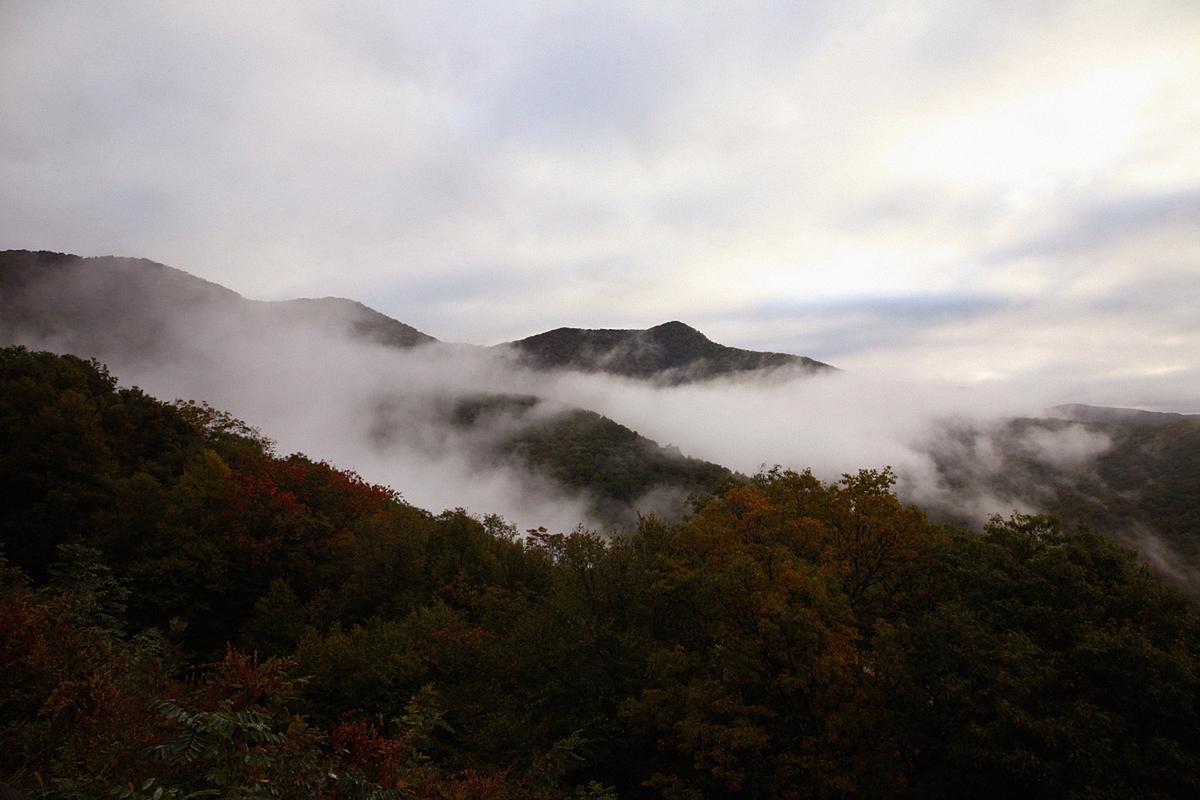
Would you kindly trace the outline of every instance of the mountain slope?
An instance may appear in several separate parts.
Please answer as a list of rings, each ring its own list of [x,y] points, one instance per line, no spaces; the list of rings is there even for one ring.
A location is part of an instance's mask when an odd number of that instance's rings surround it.
[[[1131,417],[1132,421],[1078,423],[1062,419],[1015,419],[987,431],[973,426],[948,427],[929,450],[947,494],[944,503],[929,502],[929,509],[943,519],[965,525],[978,524],[978,514],[971,510],[984,504],[1001,513],[1019,507],[1051,513],[1138,550],[1154,568],[1194,596],[1200,597],[1200,417],[1164,414],[1165,424],[1156,415]]]
[[[315,299],[295,299],[264,304],[273,313],[282,318],[292,316],[302,320],[319,321],[332,327],[341,327],[356,337],[393,347],[405,348],[438,342],[436,338],[424,333],[413,327],[379,312],[359,302],[343,298],[327,297]]]
[[[0,252],[0,342],[18,342],[111,360],[115,353],[136,360],[167,359],[197,347],[196,334],[219,328],[255,337],[295,335],[306,328],[345,333],[352,337],[402,349],[438,342],[436,338],[353,300],[333,297],[266,302],[246,299],[232,290],[171,267],[145,259],[110,257],[85,258],[56,252],[11,250]],[[745,350],[721,345],[681,322],[673,321],[644,330],[593,330],[561,328],[497,346],[494,350],[515,352],[523,365],[542,370],[570,369],[611,374],[673,384],[759,370],[794,369],[816,372],[834,368],[804,356]]]
[[[685,513],[689,498],[715,496],[744,478],[717,464],[685,456],[677,447],[666,447],[613,420],[589,410],[565,407],[548,411],[539,407],[540,400],[531,396],[490,395],[460,399],[453,407],[453,419],[458,426],[488,428],[499,414],[515,414],[523,423],[495,442],[489,455],[498,461],[514,463],[572,489],[588,491],[591,515],[606,525],[619,525],[629,529],[636,527],[638,514],[652,514],[673,519]]]
[[[601,372],[629,377],[679,383],[750,371],[795,368],[810,371],[831,370],[831,366],[806,357],[779,353],[750,351],[721,345],[710,340],[699,331],[678,321],[672,321],[643,330],[560,328],[498,346],[516,352],[523,364],[542,369],[567,369],[588,372]]]
[[[34,341],[51,345],[57,350],[97,356],[120,351],[142,360],[174,353],[187,343],[182,331],[200,311],[228,313],[244,300],[233,291],[163,265],[140,259],[111,258],[85,259],[60,253],[11,251],[0,253],[0,336],[5,342]]]
[[[353,336],[389,346],[409,347],[438,341],[430,336],[352,300],[329,298],[268,302],[249,300],[230,290],[177,269],[148,260],[111,257],[88,258],[43,251],[0,251],[0,341],[30,341],[60,351],[73,352],[106,359],[115,353],[141,360],[168,358],[193,349],[196,335],[210,329],[231,329],[251,335],[291,335],[306,327],[346,332]]]

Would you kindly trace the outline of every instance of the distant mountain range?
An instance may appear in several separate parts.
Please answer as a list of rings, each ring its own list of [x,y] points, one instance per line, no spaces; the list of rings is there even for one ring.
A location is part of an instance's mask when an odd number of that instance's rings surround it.
[[[56,341],[68,352],[97,355],[113,350],[146,356],[176,352],[210,314],[219,314],[223,323],[233,319],[286,333],[289,326],[311,326],[348,333],[356,337],[399,348],[439,343],[438,339],[357,302],[335,297],[267,302],[249,300],[231,290],[168,266],[144,259],[109,257],[85,258],[56,252],[11,250],[0,252],[0,336],[6,341],[21,337]],[[494,346],[494,350],[514,352],[521,364],[533,369],[596,372],[668,383],[705,380],[731,374],[786,368],[817,372],[834,368],[805,356],[743,350],[718,344],[681,322],[673,321],[644,330],[594,330],[562,328]]]

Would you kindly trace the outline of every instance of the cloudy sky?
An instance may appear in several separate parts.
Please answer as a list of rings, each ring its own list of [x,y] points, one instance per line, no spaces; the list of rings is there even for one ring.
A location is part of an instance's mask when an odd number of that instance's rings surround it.
[[[446,340],[492,343],[558,326],[639,327],[681,318],[726,344],[807,354],[863,373],[900,373],[960,382],[1054,380],[1074,399],[1200,411],[1200,18],[1197,2],[1041,2],[519,3],[71,2],[2,0],[0,21],[0,247],[145,256],[214,280],[253,298],[348,295]]]

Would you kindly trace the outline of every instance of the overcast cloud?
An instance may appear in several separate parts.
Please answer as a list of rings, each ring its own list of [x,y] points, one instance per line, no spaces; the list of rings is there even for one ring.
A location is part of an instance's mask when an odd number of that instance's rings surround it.
[[[1078,401],[1200,410],[1200,6],[1193,2],[649,3],[79,3],[5,0],[0,11],[0,247],[153,257],[257,298],[350,296],[443,339],[490,343],[561,325],[634,328],[682,318],[726,344],[807,354],[856,371],[972,384],[1048,380]]]

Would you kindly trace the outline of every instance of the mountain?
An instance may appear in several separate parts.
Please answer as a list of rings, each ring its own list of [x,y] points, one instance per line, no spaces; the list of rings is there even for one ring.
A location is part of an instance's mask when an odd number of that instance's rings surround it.
[[[196,334],[216,326],[253,336],[293,335],[307,328],[339,332],[387,346],[405,348],[438,343],[436,338],[353,300],[332,297],[269,302],[250,300],[227,288],[157,262],[135,258],[104,257],[88,258],[55,252],[13,250],[0,252],[0,342],[22,341],[58,351],[85,354],[107,360],[113,352],[148,360],[170,358],[197,346]],[[561,328],[498,346],[493,350],[515,352],[520,362],[533,369],[600,372],[670,384],[708,379],[734,373],[789,368],[815,372],[834,368],[804,356],[744,350],[718,344],[682,322],[673,321],[644,330],[593,330]]]
[[[806,357],[780,353],[751,351],[725,346],[712,341],[699,331],[679,321],[671,321],[644,330],[560,328],[497,346],[517,352],[520,362],[535,368],[599,372],[668,383],[678,383],[708,379],[733,373],[791,368],[814,372],[835,369],[829,365]]]
[[[142,359],[169,358],[193,348],[195,337],[209,328],[233,326],[251,335],[294,333],[305,327],[340,331],[388,346],[409,347],[436,342],[435,338],[354,301],[340,298],[303,299],[274,302],[249,300],[229,289],[168,266],[144,259],[109,257],[89,258],[44,251],[0,251],[0,341],[31,340],[57,350],[107,358],[114,352]]]
[[[289,445],[349,464],[368,452],[385,463],[415,458],[425,471],[451,454],[482,474],[526,474],[580,496],[597,525],[630,520],[634,511],[684,509],[688,494],[711,494],[738,477],[716,464],[690,458],[600,414],[536,398],[537,382],[508,368],[511,355],[533,368],[599,371],[660,383],[674,383],[758,370],[827,370],[832,368],[803,357],[726,348],[679,321],[643,330],[588,330],[563,328],[496,347],[452,346],[354,301],[332,298],[262,303],[165,265],[141,259],[87,258],[48,252],[0,252],[0,341],[99,358],[128,380],[171,396],[198,397],[279,426],[291,418]],[[1136,545],[1149,560],[1200,595],[1200,482],[1200,417],[1069,404],[1047,411],[1057,419],[1015,421],[961,431],[948,422],[926,450],[938,468],[941,496],[929,509],[962,524],[978,524],[987,512],[1014,509],[1053,511],[1117,540]],[[389,350],[344,345],[363,340],[431,357],[400,360]],[[309,430],[338,430],[334,444],[303,438]]]
[[[49,252],[8,251],[0,254],[0,336],[6,342],[31,340],[53,346],[55,350],[102,356],[119,350],[142,360],[172,353],[187,341],[181,334],[200,310],[227,310],[245,301],[233,291],[161,264],[139,259],[111,258],[82,259],[76,256]]]

